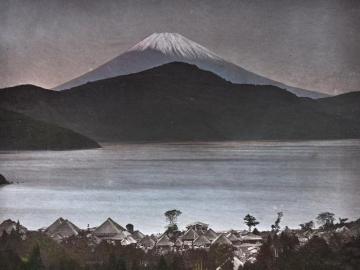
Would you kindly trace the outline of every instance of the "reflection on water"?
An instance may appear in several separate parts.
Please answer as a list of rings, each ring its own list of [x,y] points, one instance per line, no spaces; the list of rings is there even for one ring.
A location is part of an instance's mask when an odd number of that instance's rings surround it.
[[[242,219],[248,212],[256,216],[260,221],[260,229],[267,229],[274,220],[277,211],[284,211],[284,224],[295,227],[300,223],[314,218],[316,214],[322,211],[332,211],[342,217],[360,218],[360,141],[355,140],[342,141],[292,142],[273,142],[169,144],[107,145],[104,149],[54,152],[50,151],[0,152],[0,172],[9,179],[19,183],[0,188],[0,220],[7,218],[18,219],[30,228],[39,228],[47,225],[60,216],[70,219],[80,226],[96,226],[109,216],[125,225],[130,222],[144,232],[160,232],[165,224],[163,214],[167,209],[178,208],[184,213],[179,220],[181,226],[189,222],[199,220],[209,223],[216,229],[243,228]]]

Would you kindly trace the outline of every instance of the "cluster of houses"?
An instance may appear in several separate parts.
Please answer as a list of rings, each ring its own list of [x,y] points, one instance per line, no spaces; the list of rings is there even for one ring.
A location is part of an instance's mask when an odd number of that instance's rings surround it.
[[[146,251],[153,250],[162,254],[173,251],[180,253],[190,249],[208,249],[213,245],[225,245],[234,247],[236,253],[239,258],[248,260],[255,256],[263,241],[263,237],[244,231],[240,231],[216,232],[207,224],[200,222],[196,222],[188,225],[185,231],[170,237],[166,234],[153,235],[146,235],[138,230],[133,230],[133,226],[129,224],[125,228],[110,218],[106,220],[98,227],[82,230],[69,220],[59,217],[56,221],[46,228],[39,230],[59,243],[65,241],[70,238],[85,234],[91,244],[95,245],[105,241],[109,243],[116,243],[125,246],[130,245],[134,245]],[[0,237],[3,230],[9,233],[20,226],[25,235],[26,229],[18,223],[10,220],[6,220],[0,226]]]
[[[197,222],[187,225],[185,231],[172,234],[146,235],[139,231],[133,229],[133,225],[129,224],[124,227],[109,218],[98,227],[82,230],[70,221],[63,218],[59,218],[48,227],[39,230],[59,243],[71,239],[84,236],[88,239],[89,245],[95,245],[99,244],[103,241],[124,246],[133,245],[146,251],[152,250],[161,254],[169,252],[177,252],[181,253],[190,249],[208,249],[214,245],[226,245],[233,248],[236,259],[243,263],[246,261],[254,261],[265,237],[245,231],[239,231],[233,230],[229,231],[217,232],[210,228],[208,224]],[[355,236],[360,236],[360,220],[351,225],[338,227],[332,232],[328,232],[317,230],[313,230],[310,232],[301,232],[298,230],[287,230],[298,237],[300,244],[303,244],[316,235],[325,239],[330,238],[332,233],[338,234],[345,241]],[[24,240],[28,230],[17,222],[10,220],[5,220],[0,226],[0,237],[5,233],[10,234],[14,231],[18,232]]]

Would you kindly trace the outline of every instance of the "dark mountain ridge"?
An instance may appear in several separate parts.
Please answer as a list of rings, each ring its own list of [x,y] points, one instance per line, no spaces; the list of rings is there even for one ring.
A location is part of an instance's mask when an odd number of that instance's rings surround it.
[[[101,147],[96,142],[77,133],[67,129],[37,120],[31,119],[30,117],[14,112],[2,109],[0,109],[0,150],[63,150],[97,148]]]
[[[189,64],[175,62],[141,72],[97,81],[59,92],[46,90],[32,86],[23,86],[0,90],[0,107],[20,112],[35,118],[69,128],[98,141],[132,142],[139,141],[198,141],[221,140],[296,140],[360,138],[360,130],[357,119],[359,111],[350,111],[348,116],[339,115],[332,108],[331,104],[337,97],[315,100],[308,98],[301,98],[281,88],[267,85],[240,85],[229,82],[212,73]]]

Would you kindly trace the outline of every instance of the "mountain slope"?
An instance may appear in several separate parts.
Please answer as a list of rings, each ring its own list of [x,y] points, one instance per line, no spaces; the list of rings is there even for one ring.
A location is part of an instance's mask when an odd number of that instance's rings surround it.
[[[315,98],[323,97],[326,95],[319,93],[288,86],[279,82],[274,81],[248,71],[242,68],[224,60],[206,48],[195,42],[188,39],[177,33],[154,33],[137,44],[121,55],[93,70],[85,74],[55,88],[57,90],[68,89],[89,82],[138,72],[168,63],[177,61],[197,65],[199,68],[210,71],[233,83],[263,85],[272,85],[289,90],[299,96],[305,96]]]
[[[344,118],[356,122],[360,125],[360,92],[352,92],[343,94],[333,97],[323,98],[318,100],[319,102],[319,108],[327,113],[331,115],[335,118]]]
[[[272,140],[360,138],[360,128],[351,118],[333,117],[330,106],[322,105],[322,101],[299,97],[275,86],[243,85],[233,84],[210,72],[202,70],[193,65],[182,63],[172,63],[137,73],[94,82],[60,92],[45,90],[31,86],[26,86],[0,90],[0,107],[21,112],[38,119],[64,126],[99,141],[127,142],[132,141],[198,141],[221,140]]]
[[[0,109],[0,150],[54,150],[77,149],[96,148],[100,147],[96,142],[70,130],[36,120],[30,118],[21,114],[2,109]]]

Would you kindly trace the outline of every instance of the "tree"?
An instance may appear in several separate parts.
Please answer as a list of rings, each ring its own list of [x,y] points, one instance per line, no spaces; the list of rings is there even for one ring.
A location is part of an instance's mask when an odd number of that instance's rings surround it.
[[[340,225],[344,225],[348,220],[348,218],[340,218],[339,216],[339,223]]]
[[[137,258],[136,258],[132,261],[131,270],[139,270],[140,268],[140,260]]]
[[[166,218],[166,220],[169,224],[169,226],[172,226],[176,224],[178,216],[179,216],[183,213],[179,210],[175,209],[167,211],[164,214]]]
[[[257,226],[259,223],[254,216],[252,216],[249,214],[248,214],[244,217],[244,221],[247,226],[248,226],[249,230],[249,232],[251,232],[251,228]]]
[[[15,226],[16,229],[15,229],[17,233],[20,233],[20,230],[21,228],[19,220],[18,220],[16,224],[16,228]]]
[[[117,258],[113,252],[109,255],[109,257],[107,267],[106,269],[109,270],[125,270],[127,269],[125,261],[121,258]]]
[[[158,270],[168,270],[169,268],[165,259],[164,256],[161,256],[161,257],[158,264],[157,269]]]
[[[180,255],[179,257],[179,255],[175,255],[173,258],[171,265],[170,263],[170,268],[173,270],[181,270],[186,269],[184,259],[184,257]]]
[[[277,218],[274,224],[272,225],[271,226],[272,231],[276,233],[278,233],[280,230],[280,223],[283,216],[283,212],[278,212],[277,214]]]
[[[299,245],[300,244],[298,239],[295,235],[295,234],[288,230],[284,230],[280,235],[279,241],[281,249],[281,251],[283,254],[283,255],[287,256],[296,249]]]
[[[272,266],[275,260],[273,243],[272,238],[269,234],[267,241],[264,242],[259,251],[257,255],[255,264],[246,264],[244,265],[244,269],[250,269],[263,270],[273,269],[273,267]]]
[[[334,224],[335,218],[335,214],[330,212],[322,212],[316,217],[317,223],[323,227],[324,229],[328,229],[332,227]]]
[[[45,269],[41,258],[40,249],[38,245],[36,245],[33,249],[30,255],[28,260],[25,264],[24,266],[24,270],[40,270]]]
[[[232,260],[234,256],[234,247],[231,245],[216,244],[211,246],[208,253],[209,259],[209,264],[208,269],[234,269]]]
[[[300,226],[302,231],[306,232],[308,231],[312,231],[312,230],[314,227],[314,222],[312,221],[311,221],[298,225]]]
[[[135,232],[134,231],[134,225],[132,224],[127,224],[126,227],[127,231],[129,231],[131,233]]]

